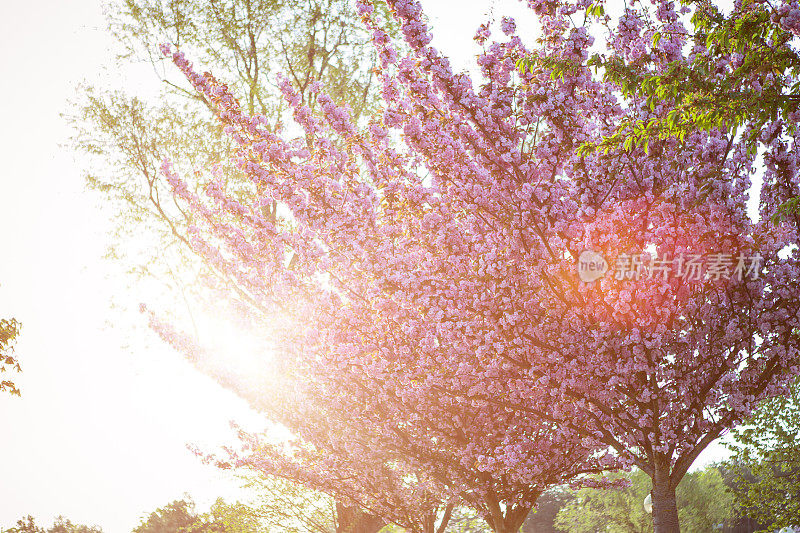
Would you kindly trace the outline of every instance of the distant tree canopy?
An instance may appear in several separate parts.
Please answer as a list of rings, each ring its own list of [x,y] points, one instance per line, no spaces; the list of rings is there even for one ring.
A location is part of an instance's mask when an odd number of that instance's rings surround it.
[[[15,358],[13,349],[16,338],[20,330],[20,326],[19,322],[13,319],[0,319],[0,375],[0,392],[6,391],[14,395],[20,396],[20,392],[12,380],[7,379],[6,372],[11,371],[19,372],[21,368],[16,358]]]
[[[134,531],[134,533],[175,533],[182,532],[199,525],[199,517],[194,510],[194,503],[189,499],[183,499],[174,501],[150,513]]]
[[[575,498],[575,492],[566,487],[559,486],[549,490],[542,494],[537,501],[535,510],[530,513],[522,529],[522,533],[557,533],[555,522],[559,511]]]
[[[650,479],[642,472],[637,470],[632,473],[615,473],[610,476],[616,479],[626,478],[631,482],[628,488],[608,489],[583,488],[577,491],[558,513],[555,524],[558,531],[570,533],[592,533],[599,531],[622,533],[649,533],[654,530],[651,518],[644,508],[643,503],[651,488]],[[721,528],[722,524],[733,519],[732,497],[727,493],[720,473],[714,466],[687,474],[678,486],[677,495],[681,531],[688,533],[703,533]]]
[[[736,441],[732,446],[735,454],[728,463],[733,474],[733,494],[740,513],[764,525],[766,530],[772,531],[783,527],[800,525],[800,447],[798,443],[800,436],[800,384],[795,384],[789,396],[775,398],[765,401],[749,420],[733,432]]]
[[[229,503],[219,497],[207,513],[200,513],[196,511],[194,502],[189,497],[174,501],[153,511],[132,533],[268,533],[272,531],[279,531],[287,533],[333,533],[335,526],[335,514],[320,515],[314,503],[309,501],[311,491],[303,491],[302,487],[290,487],[280,480],[277,484],[267,485],[263,482],[259,482],[253,488],[259,499],[254,505],[247,505],[239,502]]]
[[[302,0],[295,2],[275,0],[209,0],[201,1],[125,0],[109,3],[109,27],[123,48],[121,59],[133,61],[149,61],[155,65],[161,64],[158,45],[168,42],[180,47],[202,64],[214,65],[215,71],[240,95],[248,113],[258,113],[278,119],[285,108],[275,78],[276,74],[286,75],[299,86],[310,105],[316,98],[308,89],[313,81],[321,81],[359,115],[375,105],[373,65],[374,51],[369,42],[370,36],[355,13],[354,4],[347,0]],[[179,78],[169,78],[166,71],[159,70],[164,83],[187,99],[201,101],[213,113],[212,108]],[[390,22],[384,12],[384,21]]]
[[[46,529],[37,525],[34,518],[29,514],[17,521],[16,526],[3,530],[3,533],[102,533],[102,528],[95,526],[90,526],[79,524],[74,524],[68,519],[62,516],[58,516],[51,527]]]
[[[242,476],[246,487],[253,495],[249,509],[252,516],[256,516],[268,531],[280,531],[288,533],[333,533],[336,529],[337,522],[336,505],[332,498],[327,495],[277,477],[265,477],[255,472],[244,472]],[[216,512],[212,506],[212,513]]]

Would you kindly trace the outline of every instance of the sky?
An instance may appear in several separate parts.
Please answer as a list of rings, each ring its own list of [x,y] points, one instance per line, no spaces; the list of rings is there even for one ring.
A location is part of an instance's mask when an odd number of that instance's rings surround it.
[[[211,449],[234,439],[229,420],[256,426],[262,422],[242,400],[218,386],[145,331],[114,322],[121,317],[109,307],[116,298],[132,302],[138,297],[111,262],[102,258],[109,241],[109,212],[98,195],[86,190],[83,177],[86,163],[65,145],[71,130],[62,116],[81,81],[101,84],[122,75],[126,84],[141,84],[146,73],[119,73],[102,69],[112,64],[113,41],[107,36],[101,2],[88,0],[21,2],[4,1],[0,10],[0,226],[3,230],[0,251],[0,317],[17,317],[24,325],[16,350],[24,372],[15,377],[23,398],[0,395],[0,528],[9,527],[28,513],[47,526],[60,513],[75,522],[100,525],[107,533],[130,532],[148,512],[188,493],[202,510],[218,497],[247,499],[236,479],[200,462],[187,448],[188,443]],[[423,1],[434,27],[434,45],[452,56],[456,68],[465,68],[474,50],[471,37],[490,9],[496,14],[519,14],[518,27],[531,20],[513,0],[481,3],[446,0]],[[720,456],[720,446],[715,446],[698,460],[699,466]]]

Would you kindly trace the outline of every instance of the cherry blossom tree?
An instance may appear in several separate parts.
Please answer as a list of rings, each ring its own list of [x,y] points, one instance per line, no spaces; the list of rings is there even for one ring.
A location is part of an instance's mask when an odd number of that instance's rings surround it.
[[[606,446],[614,450],[616,464],[637,466],[651,478],[656,532],[679,531],[675,489],[697,456],[711,442],[750,413],[760,399],[782,394],[798,368],[800,286],[796,225],[768,221],[781,199],[775,188],[797,183],[795,155],[784,149],[779,162],[768,161],[760,196],[761,216],[752,221],[747,212],[755,159],[742,135],[719,129],[651,140],[635,148],[587,152],[577,148],[612,135],[623,121],[644,122],[670,114],[670,105],[628,97],[585,64],[595,40],[582,19],[589,1],[530,0],[543,25],[536,48],[525,46],[510,18],[502,19],[502,38],[491,42],[489,25],[478,30],[480,78],[457,73],[435,48],[417,0],[388,0],[410,52],[400,54],[389,35],[373,22],[370,2],[358,4],[379,53],[383,107],[363,129],[317,85],[313,88],[324,116],[313,115],[287,80],[281,85],[304,139],[268,129],[262,116],[245,114],[227,87],[208,73],[197,74],[180,51],[163,48],[213,106],[240,149],[237,162],[253,183],[246,194],[230,192],[220,175],[210,177],[204,194],[195,194],[166,163],[163,171],[190,216],[190,244],[261,316],[288,356],[312,369],[333,412],[348,412],[347,397],[388,427],[410,427],[435,444],[440,437],[425,418],[464,426],[461,410],[474,411],[474,440],[453,450],[464,464],[473,460],[491,474],[529,481],[547,474],[568,442],[583,454]],[[645,56],[664,65],[683,54],[685,35],[673,2],[656,1],[653,16],[636,3],[611,27],[605,47],[621,61],[634,64]],[[674,31],[654,42],[646,17],[669,22]],[[367,384],[360,395],[335,395],[333,390],[343,383]],[[516,62],[521,56],[536,59],[518,76]],[[418,411],[392,410],[394,396]],[[765,131],[779,131],[784,125],[779,117]],[[479,453],[483,439],[492,453]]]
[[[358,377],[350,375],[348,383],[337,383],[337,393],[347,389],[358,401],[347,402],[339,395],[306,395],[292,404],[292,419],[287,424],[298,437],[289,444],[272,444],[252,435],[242,434],[246,454],[233,454],[231,460],[236,467],[246,466],[269,475],[278,475],[329,494],[350,507],[363,509],[415,532],[432,533],[444,531],[455,505],[471,507],[481,515],[494,532],[517,532],[539,496],[549,486],[569,480],[582,473],[600,471],[601,465],[587,458],[587,451],[572,441],[574,448],[560,447],[549,439],[549,428],[537,421],[538,429],[516,413],[505,413],[488,405],[479,410],[469,410],[428,400],[424,405],[407,405],[394,396],[392,389],[372,387],[366,399],[364,392],[371,381],[352,386]],[[523,443],[530,450],[523,460],[511,465],[495,460],[525,424],[529,433]],[[546,458],[539,455],[539,451],[553,454]],[[487,425],[491,412],[497,417]]]
[[[299,351],[295,362],[285,355],[277,364],[239,369],[226,367],[226,351],[215,354],[157,319],[151,311],[152,327],[168,342],[188,356],[204,372],[249,401],[251,405],[292,431],[292,439],[276,438],[275,433],[257,434],[239,431],[244,447],[219,456],[197,453],[224,468],[247,468],[267,476],[277,476],[335,497],[340,530],[376,531],[389,521],[417,533],[444,532],[455,506],[466,506],[476,511],[494,531],[514,532],[519,529],[539,495],[549,486],[569,481],[583,473],[598,472],[612,464],[607,457],[595,457],[575,439],[555,443],[550,437],[554,425],[484,402],[474,405],[456,405],[448,401],[438,401],[432,392],[423,405],[403,398],[403,390],[354,370],[331,373],[327,366],[302,359]],[[526,447],[527,453],[512,464],[495,459],[513,445]],[[282,376],[279,383],[264,378],[269,375]],[[518,438],[524,427],[525,439]]]

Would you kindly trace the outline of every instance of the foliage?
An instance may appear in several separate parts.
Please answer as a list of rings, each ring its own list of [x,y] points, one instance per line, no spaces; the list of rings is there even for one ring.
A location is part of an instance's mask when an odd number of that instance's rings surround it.
[[[652,519],[643,509],[643,502],[651,487],[651,483],[647,475],[637,469],[632,474],[620,473],[610,475],[615,479],[624,479],[630,481],[630,486],[612,489],[583,488],[575,492],[575,497],[562,508],[556,516],[555,525],[558,530],[573,533],[591,533],[599,531],[641,533],[653,531]]]
[[[522,529],[522,533],[557,533],[555,525],[556,518],[559,512],[570,502],[575,499],[574,492],[567,487],[559,486],[551,489],[543,493],[537,500],[535,509],[528,516]]]
[[[453,514],[445,530],[446,533],[487,533],[493,531],[480,516],[473,510],[464,507],[454,509]]]
[[[244,485],[254,495],[248,508],[269,531],[284,531],[288,533],[332,533],[336,530],[337,515],[334,501],[327,495],[280,478],[264,476],[251,472],[243,475]]]
[[[14,354],[14,344],[19,333],[20,329],[20,324],[14,319],[0,319],[0,374],[4,374],[0,380],[0,392],[7,390],[10,394],[20,396],[20,391],[11,380],[5,378],[5,372],[10,371],[20,372],[21,368]]]
[[[733,509],[733,498],[727,491],[720,471],[714,467],[708,467],[703,470],[692,472],[686,475],[678,486],[677,492],[681,530],[690,533],[698,533],[722,529],[725,524],[736,521]]]
[[[172,502],[150,513],[133,532],[136,533],[265,533],[271,530],[261,520],[258,511],[251,507],[238,502],[232,504],[226,503],[222,498],[218,498],[207,513],[197,513],[193,502],[189,497]]]
[[[653,532],[653,526],[651,518],[644,508],[643,503],[651,488],[651,483],[647,475],[638,469],[630,473],[618,473],[613,477],[629,480],[630,485],[623,488],[601,490],[592,488],[584,488],[577,491],[574,498],[557,514],[556,525],[560,531],[580,533],[592,533],[598,531],[621,532]],[[677,487],[678,509],[682,531],[689,533],[703,533],[721,529],[723,524],[732,520],[732,497],[726,491],[721,474],[716,468],[710,467],[704,470],[688,473]]]
[[[626,65],[613,57],[610,64],[602,54],[592,55],[587,64],[604,69],[606,78],[630,96],[641,95],[651,109],[666,103],[670,104],[670,113],[650,120],[643,128],[625,124],[617,131],[631,134],[633,146],[640,146],[647,138],[674,135],[682,138],[697,130],[719,129],[733,131],[748,125],[749,140],[754,142],[767,123],[780,118],[791,124],[796,123],[800,68],[800,59],[793,44],[797,29],[781,4],[789,6],[788,1],[774,5],[752,1],[738,2],[730,14],[724,15],[714,3],[689,0],[683,4],[697,7],[691,14],[692,32],[679,27],[676,19],[666,16],[659,20],[660,25],[647,28],[652,44],[651,56]],[[681,32],[692,52],[688,58],[676,57],[669,45],[659,46],[666,34]],[[690,13],[687,7],[682,13]]]
[[[272,531],[265,523],[258,511],[252,507],[239,502],[230,504],[219,498],[212,505],[208,513],[202,516],[202,520],[207,524],[213,525],[215,531],[222,531],[226,533],[267,533]],[[190,531],[203,531],[202,527],[198,528],[196,527]],[[280,529],[289,533],[290,529]]]
[[[800,437],[800,387],[796,383],[789,395],[766,400],[744,424],[734,432],[735,441],[731,446],[735,454],[730,463],[736,467],[733,492],[740,513],[761,523],[765,530],[774,530],[800,524],[800,449],[797,444]]]
[[[181,500],[176,500],[152,512],[134,529],[133,533],[177,533],[185,531],[199,525],[200,519],[194,510],[194,504],[189,498]]]
[[[369,45],[369,38],[355,15],[351,2],[339,0],[306,0],[290,3],[273,0],[221,0],[164,2],[159,0],[125,0],[110,4],[109,27],[123,49],[121,59],[159,64],[158,46],[164,42],[170,42],[193,54],[201,62],[215,66],[218,73],[240,94],[246,95],[243,101],[249,113],[258,113],[271,117],[274,124],[279,122],[284,104],[278,96],[275,74],[279,71],[291,76],[313,107],[314,95],[305,90],[314,80],[323,82],[359,116],[374,104],[372,61],[373,52]],[[163,81],[191,101],[199,98],[180,81],[172,79],[168,72],[161,70]]]
[[[676,13],[660,6],[656,20],[639,18],[631,9],[628,23],[642,40],[626,57],[615,54],[594,53],[586,60],[586,65],[602,72],[604,79],[632,99],[640,99],[655,113],[646,120],[636,116],[622,122],[599,142],[588,142],[580,147],[579,153],[621,145],[627,150],[643,148],[646,152],[651,140],[673,136],[683,141],[696,130],[737,132],[744,136],[754,153],[760,144],[769,151],[775,148],[776,137],[782,137],[777,143],[791,142],[797,134],[800,96],[800,60],[797,37],[800,33],[798,5],[792,0],[769,2],[746,0],[735,2],[728,15],[714,3],[704,0],[682,0],[683,7]],[[797,220],[799,198],[797,188],[788,183],[784,200],[771,214],[774,221]],[[606,14],[601,0],[586,8],[586,15],[608,26],[610,19]],[[524,57],[517,62],[520,69],[528,69],[543,65],[547,58]],[[553,75],[561,75],[564,69],[577,67],[560,63],[552,67]],[[691,14],[691,29],[686,29],[678,15],[687,17]],[[679,47],[690,49],[688,57],[679,53]],[[650,40],[646,50],[643,40]]]
[[[465,507],[458,507],[453,510],[452,515],[443,532],[444,533],[488,533],[493,531],[479,515],[475,511]],[[409,530],[398,526],[394,524],[390,524],[380,530],[380,533],[404,533]]]
[[[35,525],[35,519],[30,515],[28,515],[18,520],[15,527],[4,530],[4,533],[41,533],[45,530]]]
[[[5,533],[102,533],[102,529],[96,526],[89,526],[78,524],[74,524],[68,519],[62,516],[58,516],[51,527],[47,529],[37,526],[34,519],[31,515],[27,516],[17,521],[16,526],[2,531]]]

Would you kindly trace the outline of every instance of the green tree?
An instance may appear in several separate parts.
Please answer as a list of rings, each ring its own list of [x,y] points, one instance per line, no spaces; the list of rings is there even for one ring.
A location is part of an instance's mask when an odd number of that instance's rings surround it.
[[[30,514],[17,521],[15,527],[3,530],[3,533],[102,533],[102,529],[97,526],[89,526],[81,524],[74,524],[68,519],[62,516],[58,516],[51,527],[47,529],[37,526],[34,519]]]
[[[721,530],[726,522],[733,520],[733,497],[727,492],[721,472],[715,467],[709,467],[701,471],[697,471],[687,474],[678,486],[677,495],[679,510],[679,517],[682,530],[688,533]]]
[[[284,480],[273,478],[267,479],[251,476],[245,486],[252,490],[253,498],[248,504],[239,502],[229,503],[221,498],[217,499],[206,513],[197,512],[194,502],[188,497],[174,501],[150,513],[132,533],[267,533],[275,530],[284,533],[334,533],[336,529],[336,515],[334,503],[329,497]]]
[[[82,86],[68,117],[73,126],[72,146],[88,158],[86,177],[88,185],[107,199],[116,222],[107,256],[130,275],[125,279],[136,286],[136,294],[161,295],[148,298],[149,306],[160,309],[175,322],[200,335],[193,316],[209,301],[216,301],[214,272],[191,254],[188,215],[173,202],[171,190],[159,170],[165,159],[196,177],[192,185],[197,191],[205,186],[209,176],[193,172],[199,168],[210,168],[222,161],[228,161],[235,147],[223,133],[211,107],[173,68],[165,68],[157,46],[165,42],[176,43],[200,64],[214,64],[215,74],[237,91],[246,112],[265,116],[270,130],[281,131],[287,109],[275,79],[282,72],[301,88],[302,98],[316,109],[316,98],[310,88],[314,80],[322,81],[337,101],[348,104],[358,116],[367,116],[375,106],[377,89],[372,70],[375,52],[351,0],[304,0],[296,3],[273,0],[117,0],[107,4],[109,30],[119,44],[115,70],[151,65],[153,93],[137,94],[134,88]],[[240,172],[230,163],[217,167],[227,183],[237,183]],[[138,306],[139,300],[128,303],[121,299],[114,303],[128,309]],[[275,216],[275,205],[263,207],[267,216]],[[245,185],[239,190],[242,195],[253,194]]]
[[[572,533],[593,533],[599,531],[635,533],[651,533],[653,529],[651,517],[644,511],[643,502],[651,488],[650,479],[643,472],[637,470],[632,473],[619,472],[607,475],[607,479],[616,481],[627,480],[631,483],[626,487],[598,489],[594,488],[583,488],[576,491],[573,498],[557,513],[555,524],[558,531],[566,531]]]
[[[492,530],[480,516],[474,511],[465,507],[457,507],[453,509],[451,517],[444,530],[444,533],[490,533]],[[406,533],[408,531],[394,524],[390,524],[380,530],[380,533]]]
[[[220,499],[211,508],[207,516],[208,521],[225,524],[231,532],[281,531],[288,533],[334,533],[336,529],[336,510],[334,501],[326,495],[280,478],[272,477],[266,478],[250,472],[243,472],[239,474],[243,482],[243,487],[248,489],[251,496],[247,504],[237,503],[229,504]]]
[[[20,329],[20,324],[14,319],[0,319],[0,373],[5,378],[5,372],[10,371],[21,371],[20,365],[14,355],[14,344]],[[11,394],[19,396],[20,392],[14,383],[10,379],[0,379],[0,392],[7,391]]]
[[[218,527],[227,533],[267,533],[271,530],[265,526],[260,519],[258,510],[239,502],[233,503],[228,503],[219,497],[211,507],[210,511],[202,517],[205,524],[212,524]]]
[[[3,533],[46,533],[44,529],[37,526],[34,518],[30,515],[28,515],[18,520],[15,526],[4,530]]]
[[[621,472],[607,475],[608,480],[627,480],[630,484],[625,487],[600,489],[594,488],[585,488],[577,490],[574,497],[557,514],[555,524],[558,530],[573,533],[593,533],[599,531],[618,533],[649,533],[653,531],[652,519],[642,504],[652,488],[650,480],[640,469],[630,473]],[[688,533],[705,533],[722,528],[725,521],[733,518],[732,497],[727,491],[718,468],[710,467],[704,470],[688,473],[679,484],[676,493],[681,531]]]
[[[651,107],[664,100],[671,102],[674,111],[641,127],[631,124],[625,125],[634,145],[641,145],[652,137],[677,136],[682,139],[693,131],[717,128],[729,131],[741,131],[749,137],[753,151],[757,149],[759,143],[769,144],[776,133],[765,131],[779,119],[785,126],[787,136],[797,134],[798,108],[800,101],[800,57],[797,50],[798,29],[787,23],[785,6],[790,7],[790,2],[763,2],[752,0],[737,2],[732,11],[727,15],[710,1],[688,0],[686,4],[697,6],[691,19],[694,31],[691,42],[698,50],[692,62],[673,61],[664,69],[631,78],[622,70],[608,69],[609,76],[616,79],[625,91],[642,93]],[[786,198],[773,215],[775,222],[800,213],[800,196],[792,189],[793,196]],[[655,32],[654,41],[661,38],[662,32]]]
[[[454,510],[446,529],[446,533],[489,533],[491,530],[484,520],[475,511],[463,507],[459,507]]]
[[[47,531],[47,533],[102,533],[102,529],[97,526],[89,526],[81,524],[74,524],[68,519],[62,516],[57,516],[54,523]]]
[[[522,528],[522,533],[556,533],[555,520],[560,510],[575,498],[574,492],[565,487],[556,487],[543,493],[537,500],[535,509],[531,511]]]
[[[253,497],[250,503],[250,508],[269,531],[284,531],[288,533],[332,533],[336,532],[337,518],[335,502],[328,496],[283,479],[274,477],[265,478],[253,473],[245,473],[243,477],[246,487],[252,491]]]
[[[593,64],[604,67],[606,78],[616,83],[626,94],[643,96],[651,108],[664,101],[673,104],[671,113],[640,125],[630,122],[623,125],[617,132],[625,134],[618,141],[631,137],[633,146],[639,146],[648,138],[669,135],[684,137],[699,129],[706,130],[717,128],[731,131],[749,124],[751,140],[755,141],[764,126],[779,117],[794,125],[800,99],[800,57],[797,52],[795,38],[798,32],[781,21],[781,1],[772,3],[748,0],[736,3],[727,15],[713,2],[706,0],[684,0],[680,2],[692,9],[691,30],[687,35],[688,44],[696,49],[691,61],[678,60],[660,64],[659,43],[668,33],[667,24],[649,27],[653,47],[650,56],[635,64],[625,64],[617,57],[608,60],[599,54],[590,59]]]
[[[192,529],[201,525],[200,517],[195,513],[194,504],[191,499],[187,498],[180,500],[176,500],[150,513],[132,533],[174,533],[190,531],[196,531]]]
[[[734,472],[733,493],[739,513],[755,520],[765,526],[765,530],[775,530],[783,527],[800,525],[800,448],[797,443],[800,438],[800,384],[796,383],[787,396],[775,398],[765,401],[742,427],[733,432],[735,442],[731,445],[734,455],[729,462]]]
[[[723,530],[724,532],[743,533],[752,533],[765,528],[767,524],[760,524],[754,519],[748,516],[736,501],[736,492],[744,490],[743,485],[755,481],[750,470],[747,466],[740,463],[733,457],[723,462],[716,464],[722,476],[726,489],[733,497],[733,511],[734,517],[726,522],[726,526]]]

